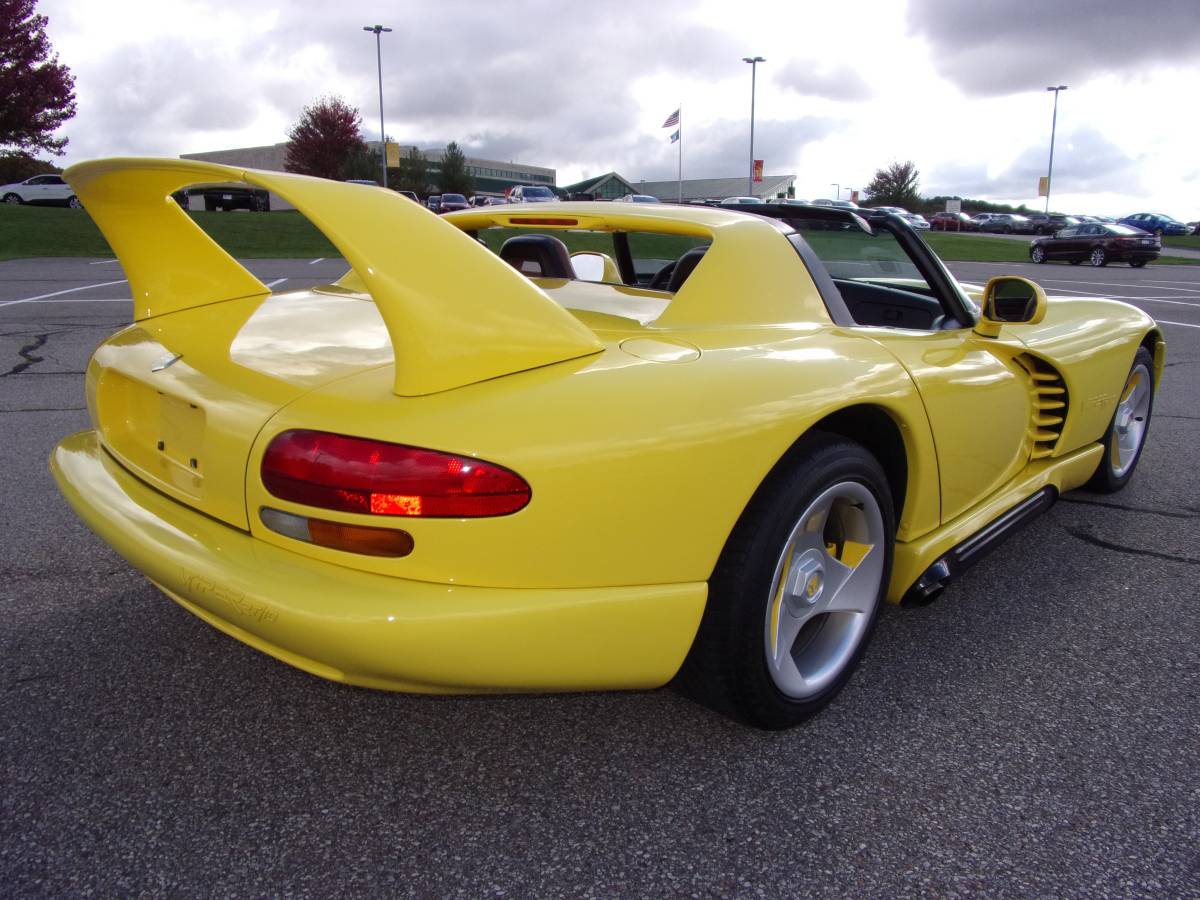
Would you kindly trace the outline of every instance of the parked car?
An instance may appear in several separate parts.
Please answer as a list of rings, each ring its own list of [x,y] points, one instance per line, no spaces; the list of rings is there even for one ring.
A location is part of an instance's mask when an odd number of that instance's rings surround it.
[[[1067,215],[1057,214],[1035,213],[1027,217],[1033,227],[1035,234],[1052,234],[1066,227],[1080,224],[1080,219]]]
[[[858,209],[859,205],[851,201],[839,200],[834,200],[824,198],[811,201],[813,206],[831,207],[845,209]]]
[[[53,174],[42,174],[27,179],[21,182],[0,186],[0,201],[11,204],[54,205],[78,208],[80,203],[71,187],[66,183],[61,175]]]
[[[988,212],[982,212],[980,213],[968,214],[975,222],[979,226],[980,226],[987,221],[1001,214]]]
[[[378,187],[380,186],[379,182],[373,179],[346,179],[345,182],[351,184],[355,184]]]
[[[416,193],[412,191],[406,190],[398,190],[395,192],[415,202],[420,203],[419,199]]]
[[[781,198],[778,202],[783,205],[806,206],[811,206],[812,204],[808,200],[797,198]]]
[[[441,208],[441,194],[436,195],[431,195],[427,198],[426,203],[427,208],[434,212],[440,212]]]
[[[966,232],[979,231],[980,225],[973,218],[965,213],[953,213],[943,211],[935,214],[930,221],[930,225],[933,230]]]
[[[890,206],[882,206],[867,209],[898,215],[904,217],[910,214],[906,209],[900,207]]]
[[[266,212],[270,210],[270,198],[267,190],[229,185],[205,188],[197,192],[203,197],[205,211],[219,211],[228,212],[241,209],[253,212]]]
[[[901,218],[908,222],[913,229],[920,231],[931,230],[931,224],[925,217],[920,214],[913,213],[909,213],[901,216]]]
[[[1053,301],[1023,277],[997,277],[970,297],[921,238],[891,216],[771,204],[743,210],[577,203],[506,218],[498,254],[485,245],[494,215],[472,208],[436,220],[379,192],[301,176],[191,161],[117,159],[72,166],[66,176],[117,254],[130,284],[132,323],[103,340],[88,366],[90,428],[63,439],[51,453],[51,472],[80,518],[170,597],[212,626],[284,662],[343,684],[414,691],[563,691],[654,688],[676,678],[690,695],[762,728],[786,728],[813,716],[836,696],[861,660],[884,601],[927,600],[1000,541],[1076,486],[1116,492],[1135,475],[1166,350],[1160,330],[1147,313],[1127,304],[1081,296]],[[273,293],[183,216],[159,216],[164,194],[185,184],[238,178],[277,192],[326,233],[354,268],[335,291],[323,286]],[[634,291],[640,256],[669,246],[680,254],[651,276],[656,288]],[[589,248],[606,281],[580,283],[565,238]]]
[[[638,194],[628,194],[619,198],[615,198],[613,202],[646,203],[660,203],[659,198],[650,195]]]
[[[760,198],[752,196],[737,196],[721,199],[720,206],[751,205],[764,204],[765,201]]]
[[[444,213],[457,210],[470,208],[470,204],[467,201],[465,195],[454,193],[443,193],[441,197],[439,212]]]
[[[1118,224],[1126,225],[1137,228],[1150,233],[1154,233],[1160,236],[1179,236],[1189,234],[1191,230],[1188,226],[1167,215],[1149,213],[1140,213],[1127,216],[1119,220]]]
[[[508,197],[509,203],[531,203],[562,202],[551,188],[544,186],[517,185],[513,188]]]
[[[979,225],[979,230],[983,232],[1009,234],[1034,234],[1033,224],[1025,216],[1014,214],[998,214],[992,216]]]
[[[1097,224],[1080,224],[1063,228],[1052,236],[1035,239],[1030,246],[1030,257],[1034,263],[1043,263],[1054,260],[1065,260],[1074,265],[1086,260],[1093,266],[1099,267],[1111,262],[1128,262],[1131,267],[1139,268],[1158,257],[1161,250],[1161,241],[1159,237],[1129,226]]]
[[[1200,221],[1193,222],[1187,223],[1188,227],[1193,230],[1191,233],[1195,235],[1200,235]]]

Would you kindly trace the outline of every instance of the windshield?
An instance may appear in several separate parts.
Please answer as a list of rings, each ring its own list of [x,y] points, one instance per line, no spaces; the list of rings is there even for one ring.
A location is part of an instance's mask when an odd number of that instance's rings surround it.
[[[451,193],[442,195],[442,203],[466,203],[464,195]]]
[[[527,199],[531,198],[536,199],[555,199],[555,194],[549,188],[543,187],[525,187],[522,191],[522,196]]]

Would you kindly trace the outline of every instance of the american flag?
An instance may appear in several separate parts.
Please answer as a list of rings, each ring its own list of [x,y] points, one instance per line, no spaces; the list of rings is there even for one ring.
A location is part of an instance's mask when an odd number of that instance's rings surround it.
[[[665,128],[679,125],[680,119],[680,110],[676,109],[666,120],[661,127]]]

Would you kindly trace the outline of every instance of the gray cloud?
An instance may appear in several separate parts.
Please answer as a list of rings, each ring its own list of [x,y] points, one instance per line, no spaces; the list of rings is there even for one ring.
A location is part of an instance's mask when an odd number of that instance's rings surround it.
[[[1009,0],[909,0],[908,30],[928,39],[936,69],[970,95],[988,96],[1042,89],[1047,85],[1081,81],[1093,76],[1117,72],[1136,73],[1148,67],[1190,65],[1200,49],[1200,9],[1195,0],[1158,0],[1142,4],[1119,0],[1087,0],[1083,2],[1047,2],[1016,4]]]
[[[780,85],[805,95],[816,96],[833,100],[856,101],[870,99],[872,91],[863,77],[848,66],[821,68],[805,60],[791,60],[780,69],[774,80]]]
[[[1140,159],[1126,154],[1094,129],[1083,129],[1067,134],[1060,133],[1056,139],[1053,184],[1053,193],[1087,193],[1096,192],[1138,194],[1146,189]],[[931,196],[954,195],[979,199],[1027,199],[1036,195],[1038,179],[1047,173],[1049,146],[1031,145],[1022,150],[1012,165],[995,177],[989,177],[983,164],[967,162],[939,166],[926,176],[924,192]]]

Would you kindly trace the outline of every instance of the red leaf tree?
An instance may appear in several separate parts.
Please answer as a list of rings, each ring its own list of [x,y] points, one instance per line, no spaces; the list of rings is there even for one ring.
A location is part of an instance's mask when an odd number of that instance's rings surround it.
[[[0,0],[0,146],[19,151],[42,150],[61,155],[67,142],[66,138],[52,138],[53,132],[76,113],[74,79],[67,67],[59,63],[45,31],[47,17],[35,13],[36,0]]]
[[[347,160],[353,152],[366,152],[366,147],[361,134],[361,117],[357,109],[350,106],[339,97],[332,96],[319,99],[303,109],[299,120],[289,133],[289,141],[284,168],[291,172],[333,179],[340,178]]]

